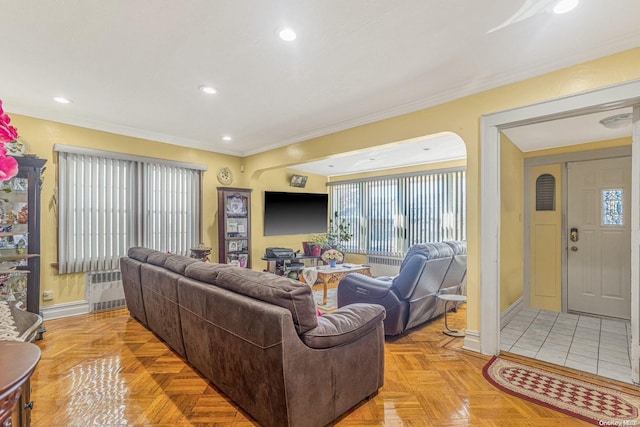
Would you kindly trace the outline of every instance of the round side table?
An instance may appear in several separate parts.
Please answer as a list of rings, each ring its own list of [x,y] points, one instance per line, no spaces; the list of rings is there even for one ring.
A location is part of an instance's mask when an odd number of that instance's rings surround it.
[[[464,337],[465,333],[461,330],[453,330],[448,327],[447,316],[448,309],[447,306],[448,302],[452,301],[455,302],[463,302],[467,301],[467,297],[463,295],[451,294],[438,294],[437,298],[445,301],[445,328],[443,332],[445,334],[454,337]]]

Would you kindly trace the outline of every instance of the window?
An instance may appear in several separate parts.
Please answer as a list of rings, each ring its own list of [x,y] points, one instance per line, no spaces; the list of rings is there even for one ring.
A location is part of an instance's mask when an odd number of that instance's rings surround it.
[[[186,255],[201,239],[201,183],[203,166],[80,148],[57,145],[53,149],[58,152],[58,235],[58,257],[60,273],[117,269],[120,257],[125,256],[129,247],[140,246]]]
[[[612,225],[619,226],[624,225],[623,220],[623,189],[610,189],[608,190],[602,190],[602,225]]]
[[[555,211],[555,176],[548,174],[541,174],[536,180],[536,211]]]
[[[466,216],[465,171],[458,169],[444,171],[329,183],[331,211],[337,211],[340,218],[350,224],[353,237],[344,247],[349,252],[398,256],[404,254],[410,246],[419,243],[448,240],[466,240]]]

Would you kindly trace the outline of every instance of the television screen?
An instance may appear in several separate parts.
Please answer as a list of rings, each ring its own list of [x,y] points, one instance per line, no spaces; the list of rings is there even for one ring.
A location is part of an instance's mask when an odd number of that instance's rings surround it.
[[[320,193],[294,193],[265,191],[264,206],[264,236],[322,233],[327,232],[328,216],[328,195]]]

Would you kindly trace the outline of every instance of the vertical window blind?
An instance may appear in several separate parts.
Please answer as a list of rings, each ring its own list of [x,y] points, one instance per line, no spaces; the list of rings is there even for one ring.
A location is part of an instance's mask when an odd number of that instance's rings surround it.
[[[353,237],[344,247],[347,252],[395,256],[402,256],[410,246],[419,243],[449,240],[466,240],[466,215],[465,170],[454,169],[445,171],[339,182],[329,184],[329,189],[332,212],[337,211],[339,216],[351,225]]]
[[[205,167],[142,157],[57,145],[53,149],[58,152],[58,257],[60,273],[67,273],[115,269],[119,267],[119,259],[126,254],[129,247],[140,246],[187,255],[190,249],[200,241],[201,231],[201,187],[202,173]]]

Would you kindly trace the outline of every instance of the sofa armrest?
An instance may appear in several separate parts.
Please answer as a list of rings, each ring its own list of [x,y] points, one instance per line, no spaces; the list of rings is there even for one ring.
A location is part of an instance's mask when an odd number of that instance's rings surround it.
[[[324,314],[318,318],[318,326],[302,334],[301,338],[306,345],[312,348],[319,349],[331,348],[339,345],[354,341],[382,324],[385,317],[385,311],[384,307],[374,304],[352,304],[344,307],[340,308],[333,312]]]
[[[347,276],[340,281],[339,287],[349,288],[353,294],[373,299],[380,299],[385,297],[389,292],[392,284],[393,284],[391,280],[375,278],[372,278],[358,273],[354,273]]]

